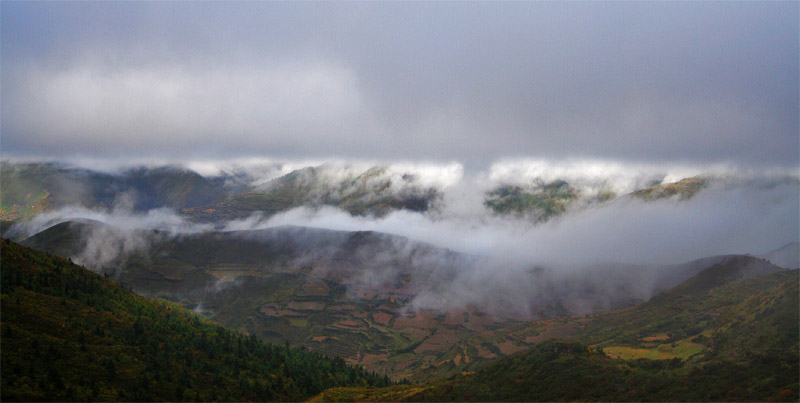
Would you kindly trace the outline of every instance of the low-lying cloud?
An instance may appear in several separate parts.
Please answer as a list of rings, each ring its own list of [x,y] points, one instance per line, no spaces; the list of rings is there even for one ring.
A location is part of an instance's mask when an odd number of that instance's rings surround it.
[[[285,225],[298,225],[348,231],[366,230],[397,234],[457,251],[484,256],[512,257],[521,262],[566,267],[611,262],[646,263],[679,263],[705,256],[734,253],[764,253],[798,239],[798,187],[796,182],[788,181],[763,190],[750,187],[728,189],[722,188],[710,189],[686,201],[670,199],[649,202],[630,198],[572,213],[545,223],[536,224],[523,220],[486,214],[471,216],[433,216],[407,211],[394,212],[383,218],[356,217],[332,207],[294,209],[266,219],[256,216],[229,224],[227,229],[264,228]]]
[[[416,278],[410,285],[415,293],[410,308],[450,310],[474,304],[496,313],[513,312],[528,316],[536,309],[560,300],[570,312],[589,312],[616,306],[625,298],[646,299],[658,290],[659,268],[709,256],[748,253],[758,256],[800,239],[800,183],[794,171],[751,172],[733,167],[646,167],[594,162],[551,163],[552,171],[542,168],[542,161],[504,161],[485,172],[466,174],[460,165],[384,165],[383,175],[393,178],[411,175],[442,194],[435,208],[422,212],[397,210],[380,217],[354,215],[332,206],[316,205],[299,207],[270,216],[257,213],[243,219],[211,224],[196,224],[174,211],[162,208],[140,213],[132,212],[130,195],[121,195],[114,207],[106,210],[71,207],[44,213],[13,227],[8,235],[20,240],[60,222],[79,219],[108,223],[91,231],[83,251],[75,256],[78,262],[99,270],[134,252],[144,256],[157,238],[143,232],[158,229],[162,237],[178,237],[212,230],[239,231],[295,226],[345,231],[372,231],[402,236],[386,240],[378,249],[360,248],[358,259],[368,266],[345,276],[352,291],[395,283],[398,272],[410,269]],[[647,201],[625,195],[608,202],[580,205],[544,222],[512,215],[496,215],[483,204],[486,190],[508,183],[523,185],[560,179],[569,180],[580,192],[589,193],[607,186],[623,193],[653,181],[672,180],[702,173],[710,179],[708,186],[689,199],[675,197]],[[334,243],[292,258],[295,265],[331,265],[340,245]],[[322,164],[323,179],[336,183],[366,170],[370,165],[348,164]],[[457,259],[440,249],[420,248],[418,241],[461,253]],[[248,172],[275,175],[281,165],[262,170],[250,167]],[[215,175],[228,169],[211,165],[203,167]],[[247,178],[252,184],[261,183],[256,174]],[[292,241],[302,250],[302,237]]]

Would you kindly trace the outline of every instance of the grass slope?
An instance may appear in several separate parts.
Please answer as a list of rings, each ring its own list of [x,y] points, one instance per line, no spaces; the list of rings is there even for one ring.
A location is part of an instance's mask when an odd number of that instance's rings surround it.
[[[282,346],[274,346],[216,325],[193,314],[170,302],[140,297],[113,282],[61,258],[33,250],[3,239],[0,251],[2,259],[2,317],[0,321],[2,370],[0,397],[3,401],[86,400],[106,401],[115,400],[173,401],[192,400],[300,400],[335,385],[387,385],[389,380],[346,365],[342,359],[329,359],[318,354]]]
[[[502,186],[489,192],[485,196],[484,205],[492,210],[495,214],[521,216],[532,215],[539,220],[544,221],[550,218],[564,213],[568,205],[579,197],[578,191],[574,189],[565,181],[557,181],[544,185],[540,185],[530,189],[524,189],[518,186]]]
[[[798,270],[772,271],[766,262],[750,257],[734,257],[714,265],[686,282],[640,306],[606,314],[520,324],[466,340],[447,354],[462,354],[456,367],[462,370],[449,378],[424,384],[373,389],[357,388],[336,388],[314,398],[328,401],[342,400],[481,401],[553,401],[558,400],[657,401],[755,400],[798,401],[800,375],[798,345],[800,316],[798,294]],[[462,364],[468,357],[463,354],[476,346],[508,347],[510,340],[524,341],[532,346],[497,360],[482,363],[474,359],[471,366]],[[475,372],[462,372],[471,367]]]

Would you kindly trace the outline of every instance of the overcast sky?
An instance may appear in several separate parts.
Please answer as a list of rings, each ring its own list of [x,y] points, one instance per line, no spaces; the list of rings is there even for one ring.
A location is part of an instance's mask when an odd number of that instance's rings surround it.
[[[244,2],[2,2],[2,9],[2,157],[208,158],[267,156],[277,158],[376,158],[486,163],[503,158],[585,158],[797,166],[800,162],[798,52],[799,2],[482,2],[344,3]]]

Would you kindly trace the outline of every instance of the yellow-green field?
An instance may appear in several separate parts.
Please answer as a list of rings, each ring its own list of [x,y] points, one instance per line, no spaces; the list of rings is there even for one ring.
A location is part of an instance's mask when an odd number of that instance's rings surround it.
[[[702,345],[693,342],[688,339],[684,339],[673,343],[669,343],[661,344],[653,348],[647,348],[623,346],[609,346],[603,348],[604,353],[610,357],[627,360],[633,360],[642,358],[660,360],[678,358],[682,360],[688,360],[695,355],[703,352],[706,348]]]

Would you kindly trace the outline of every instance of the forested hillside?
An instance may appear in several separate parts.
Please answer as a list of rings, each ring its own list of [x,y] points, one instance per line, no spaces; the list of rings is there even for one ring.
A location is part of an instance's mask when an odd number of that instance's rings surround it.
[[[388,386],[388,379],[345,364],[342,359],[332,359],[300,349],[271,345],[212,323],[170,302],[140,297],[119,285],[67,260],[33,250],[3,239],[2,250],[2,380],[0,398],[4,401],[31,400],[133,401],[238,400],[270,401],[279,400],[300,400],[334,386]]]

